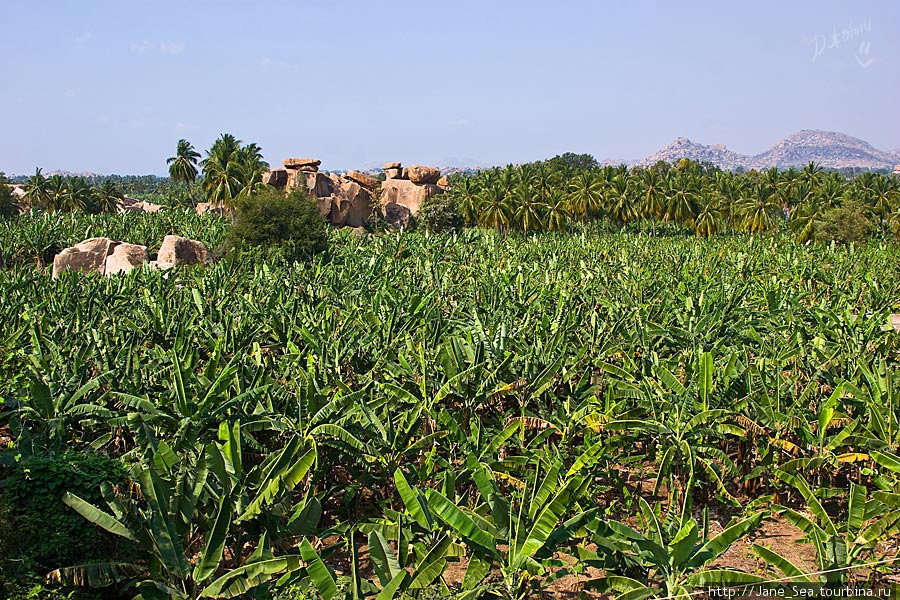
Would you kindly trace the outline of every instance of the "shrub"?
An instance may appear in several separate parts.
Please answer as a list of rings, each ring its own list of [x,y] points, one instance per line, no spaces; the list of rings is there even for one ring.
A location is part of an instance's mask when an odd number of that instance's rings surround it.
[[[9,184],[9,182],[4,173],[0,172],[0,218],[12,217],[18,214],[18,205],[16,197],[13,195],[13,191]]]
[[[303,260],[327,249],[326,221],[319,213],[315,201],[303,191],[296,189],[287,194],[267,186],[264,190],[238,201],[235,206],[233,224],[225,241],[225,249],[246,249],[250,247],[276,247],[290,260]]]
[[[450,194],[443,193],[429,198],[423,202],[416,217],[417,223],[430,233],[438,233],[459,231],[464,225],[464,219],[456,201]]]
[[[62,495],[68,491],[90,502],[103,504],[99,486],[104,480],[117,485],[125,480],[125,469],[119,461],[100,455],[89,453],[67,452],[57,456],[33,456],[6,470],[0,493],[0,571],[6,577],[22,575],[21,571],[37,571],[42,574],[52,569],[93,560],[109,559],[114,550],[114,539],[62,503]]]
[[[873,232],[874,226],[868,217],[868,211],[865,205],[855,200],[845,200],[841,206],[830,209],[823,215],[822,223],[817,227],[814,236],[817,241],[826,242],[835,241],[839,243],[849,243],[863,240]]]

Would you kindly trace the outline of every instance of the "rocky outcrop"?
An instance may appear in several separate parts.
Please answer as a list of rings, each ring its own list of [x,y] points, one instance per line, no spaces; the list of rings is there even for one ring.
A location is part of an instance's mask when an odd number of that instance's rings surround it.
[[[292,170],[294,169],[306,171],[318,171],[318,169],[321,164],[321,160],[309,158],[287,158],[283,160],[283,164],[286,169]]]
[[[140,201],[136,199],[128,197],[124,197],[120,202],[119,207],[119,212],[139,212],[156,213],[165,208],[161,205],[145,201]]]
[[[418,165],[412,165],[407,170],[407,176],[410,181],[419,184],[436,184],[441,176],[440,170],[436,168]]]
[[[158,267],[181,265],[204,264],[207,262],[208,254],[206,247],[202,242],[175,235],[166,235],[158,253],[156,262]]]
[[[148,262],[148,254],[146,246],[126,243],[119,243],[114,249],[112,253],[106,257],[105,266],[105,274],[108,276],[119,273],[127,273],[140,266]]]
[[[157,260],[148,262],[148,252],[146,246],[116,241],[106,238],[90,238],[63,250],[54,257],[52,276],[55,280],[63,271],[74,271],[84,273],[95,272],[108,275],[127,273],[144,264],[156,269],[167,269],[179,264],[203,264],[207,262],[208,254],[204,243],[175,235],[169,235],[164,238]]]
[[[282,188],[287,185],[288,173],[286,169],[273,169],[263,174],[262,179],[263,184],[270,185],[277,188]]]
[[[198,203],[195,210],[198,215],[213,214],[223,216],[226,214],[227,210],[223,204],[219,203]]]
[[[380,182],[377,178],[355,170],[348,170],[345,177],[357,183],[363,187],[371,191],[375,190]]]
[[[66,248],[54,257],[52,278],[56,280],[63,271],[73,271],[83,273],[95,272],[104,273],[107,258],[119,243],[108,238],[98,237],[85,240],[71,247]]]
[[[405,206],[392,202],[382,205],[382,215],[385,222],[389,228],[394,229],[408,228],[412,221],[412,212]]]
[[[398,179],[402,177],[402,167],[400,162],[390,162],[384,164],[382,168],[384,170],[387,179]]]
[[[417,184],[411,180],[395,179],[389,179],[382,183],[381,205],[385,206],[392,203],[398,204],[406,207],[415,215],[425,200],[442,192],[442,188],[434,184]]]
[[[449,188],[450,184],[449,180],[446,176],[442,176],[437,180],[436,184],[440,187],[445,188]]]

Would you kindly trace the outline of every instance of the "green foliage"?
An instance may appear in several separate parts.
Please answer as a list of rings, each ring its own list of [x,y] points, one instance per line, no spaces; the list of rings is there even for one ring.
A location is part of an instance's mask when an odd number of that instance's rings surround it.
[[[68,491],[95,501],[100,501],[100,483],[121,484],[125,479],[125,470],[119,461],[94,453],[69,451],[59,455],[33,456],[3,470],[3,483],[0,489],[0,566],[0,572],[18,566],[40,572],[77,562],[103,558],[116,553],[116,544],[111,538],[87,523],[63,504],[63,497]]]
[[[287,194],[272,188],[267,187],[236,202],[233,223],[225,243],[226,248],[244,249],[252,247],[278,248],[288,260],[305,260],[327,249],[326,223],[319,213],[315,201],[308,196],[306,192],[296,189]]]
[[[18,214],[19,209],[17,199],[13,194],[11,185],[4,173],[0,172],[0,219],[7,218]]]
[[[416,223],[430,233],[443,233],[459,231],[464,225],[464,221],[456,200],[452,195],[444,193],[433,196],[424,201],[416,216]]]
[[[825,212],[820,223],[815,232],[814,236],[817,241],[824,242],[834,241],[840,243],[847,243],[858,242],[868,237],[875,229],[868,217],[868,210],[861,202],[854,200],[847,200],[841,206],[830,209]]]

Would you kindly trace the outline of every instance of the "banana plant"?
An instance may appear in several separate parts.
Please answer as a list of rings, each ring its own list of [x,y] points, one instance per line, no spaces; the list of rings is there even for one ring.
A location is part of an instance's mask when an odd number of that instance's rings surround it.
[[[528,596],[535,588],[545,585],[564,572],[557,570],[564,565],[553,557],[555,552],[572,544],[578,531],[595,516],[597,508],[583,509],[579,504],[589,480],[581,475],[565,476],[560,462],[549,466],[532,465],[531,486],[512,486],[508,492],[502,492],[495,472],[471,454],[466,461],[467,474],[476,485],[480,498],[473,509],[461,504],[444,492],[429,488],[417,492],[416,511],[422,519],[432,519],[468,548],[469,562],[463,584],[463,589],[473,597],[485,591],[484,580],[495,565],[502,573],[502,590],[504,597],[520,600]]]
[[[284,512],[283,521],[318,521],[318,511],[313,503],[304,502],[291,513],[290,491],[307,475],[315,460],[314,452],[290,441],[284,449],[249,471],[244,471],[240,440],[240,423],[224,424],[220,427],[221,444],[211,443],[202,448],[177,455],[165,442],[133,473],[141,495],[123,497],[106,485],[100,488],[111,512],[103,510],[72,494],[65,494],[63,501],[90,522],[130,542],[140,560],[134,563],[109,562],[74,566],[53,571],[49,576],[50,580],[100,588],[117,582],[136,592],[134,600],[160,600],[167,598],[190,600],[207,597],[232,598],[273,582],[276,575],[305,568],[312,560],[308,554],[273,556],[268,532],[258,525],[273,526],[276,518]],[[256,549],[247,560],[243,558],[245,544],[255,543]],[[258,530],[258,538],[251,538],[248,532]]]
[[[900,532],[900,494],[876,490],[871,496],[864,486],[851,483],[847,495],[847,508],[842,520],[838,520],[829,514],[816,492],[803,477],[797,474],[779,470],[775,472],[776,477],[795,488],[806,502],[809,516],[791,508],[774,504],[773,509],[802,530],[816,549],[817,566],[822,575],[810,576],[783,556],[764,546],[755,543],[751,548],[754,553],[793,581],[804,583],[843,583],[853,576],[853,568],[866,563],[879,542],[896,537]]]
[[[653,507],[643,498],[639,499],[642,528],[638,530],[618,521],[601,521],[596,524],[591,539],[597,546],[597,551],[584,546],[579,547],[579,556],[586,564],[606,569],[606,577],[586,582],[586,588],[617,592],[619,600],[639,600],[656,595],[663,595],[670,598],[690,598],[694,589],[712,585],[733,586],[762,582],[763,577],[732,569],[714,568],[707,566],[727,551],[735,543],[760,525],[763,515],[761,511],[742,519],[734,519],[718,534],[710,537],[708,513],[704,508],[702,523],[691,516],[693,486],[688,486],[681,507],[676,503],[671,504],[663,517],[661,503]]]

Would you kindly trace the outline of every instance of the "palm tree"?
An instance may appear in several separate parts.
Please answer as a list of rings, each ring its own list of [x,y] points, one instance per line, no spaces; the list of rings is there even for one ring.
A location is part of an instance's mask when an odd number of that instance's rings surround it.
[[[527,235],[529,231],[540,229],[542,225],[541,214],[544,204],[535,194],[533,189],[525,182],[520,182],[513,191],[514,211],[513,217],[515,222],[524,232]],[[547,193],[552,193],[552,189]]]
[[[41,168],[36,168],[34,175],[27,180],[27,190],[25,196],[32,208],[46,208],[49,198],[47,179],[43,176]]]
[[[768,187],[762,184],[758,184],[750,189],[750,193],[740,201],[740,211],[743,217],[742,222],[743,228],[747,231],[756,233],[772,230],[775,226],[775,217],[781,209]]]
[[[799,178],[801,182],[804,182],[811,187],[815,188],[820,184],[824,174],[823,169],[814,162],[810,162],[802,168]]]
[[[878,176],[868,190],[875,213],[879,216],[879,221],[883,237],[885,233],[885,223],[900,199],[900,193],[888,178],[884,176]]]
[[[615,175],[607,186],[605,195],[607,204],[606,212],[612,220],[621,226],[623,226],[638,218],[637,206],[632,200],[628,191],[628,180],[624,177],[620,175]]]
[[[663,191],[663,181],[657,169],[648,169],[643,171],[641,175],[642,193],[642,199],[641,212],[644,217],[651,219],[653,236],[656,236],[656,219],[660,219],[664,217],[666,208],[664,203],[665,197]]]
[[[168,158],[167,161],[170,176],[173,181],[188,184],[194,182],[198,173],[197,164],[201,154],[197,152],[191,143],[184,139],[180,139],[177,144],[176,152],[175,156]]]
[[[475,178],[471,177],[462,177],[458,181],[454,181],[451,191],[466,222],[470,224],[476,221],[477,194],[478,190]]]
[[[693,178],[687,177],[680,177],[673,182],[668,200],[668,204],[665,216],[667,221],[674,221],[688,226],[692,226],[696,211],[698,196],[694,189],[696,186]]]
[[[568,208],[570,204],[569,199],[565,196],[561,190],[557,188],[551,191],[550,195],[545,205],[545,214],[544,221],[548,230],[553,231],[562,231],[567,228],[571,218],[571,214]]]
[[[100,212],[116,212],[123,197],[121,190],[110,179],[104,179],[100,185],[93,190],[93,199],[91,204],[95,211]]]
[[[66,185],[66,181],[60,174],[55,174],[47,178],[45,187],[46,197],[45,206],[47,210],[52,211],[62,210],[66,203],[65,197],[67,192]]]
[[[478,204],[479,220],[482,226],[495,228],[499,233],[508,228],[510,224],[510,206],[508,197],[504,195],[503,189],[500,184],[495,183],[485,187],[479,192],[479,200]]]
[[[797,206],[791,213],[790,228],[795,232],[798,242],[805,243],[813,239],[817,227],[821,225],[827,204],[817,196],[813,195],[808,198],[804,203]]]
[[[580,172],[572,181],[570,185],[569,205],[572,213],[576,215],[582,219],[587,220],[590,216],[595,215],[600,211],[603,197],[601,183],[590,171],[585,170]]]
[[[66,180],[64,194],[60,208],[66,212],[85,211],[88,207],[91,200],[92,192],[92,188],[83,177],[71,177]]]
[[[244,146],[238,150],[236,159],[238,162],[241,179],[243,186],[237,197],[246,197],[259,191],[263,186],[262,177],[263,173],[269,168],[269,164],[263,160],[261,149],[256,143],[251,143]]]
[[[225,133],[218,138],[207,152],[206,158],[200,163],[204,172],[203,186],[210,203],[230,205],[244,186],[242,179],[243,175],[238,155],[240,148],[240,141],[230,134]]]
[[[721,225],[721,212],[719,208],[723,199],[718,192],[713,192],[700,198],[699,207],[699,211],[694,221],[695,234],[698,236],[708,237],[718,232]]]

